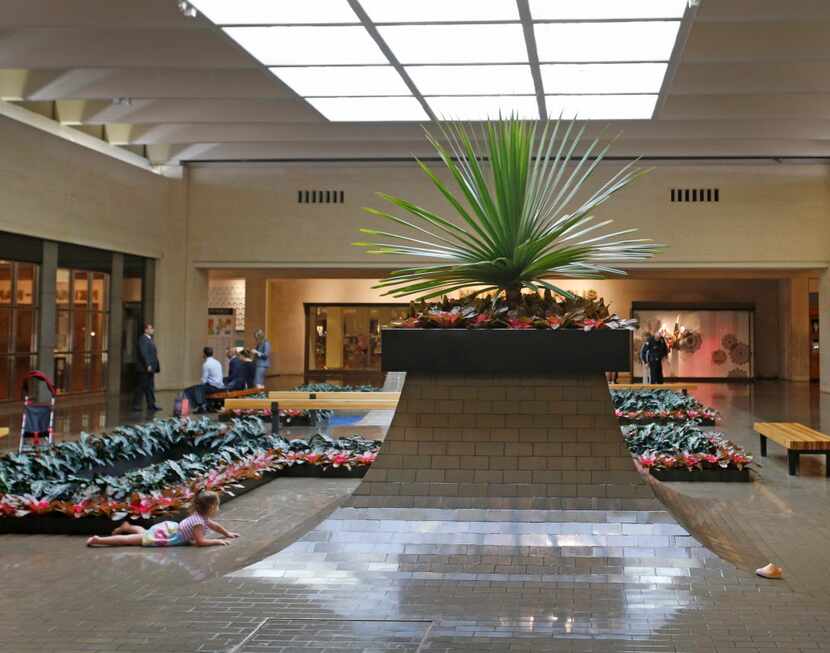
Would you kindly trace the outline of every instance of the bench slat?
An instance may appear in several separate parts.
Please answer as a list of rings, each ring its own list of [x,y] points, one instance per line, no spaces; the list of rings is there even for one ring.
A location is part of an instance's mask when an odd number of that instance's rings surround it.
[[[653,384],[621,383],[608,384],[611,390],[693,390],[698,388],[697,384],[677,383]]]
[[[311,395],[314,394],[316,400],[391,400],[396,401],[401,397],[399,392],[384,391],[372,392],[318,392],[314,393],[294,391],[273,391],[268,393],[268,398],[273,401],[291,401],[300,399],[311,400]]]
[[[753,427],[756,432],[774,441],[788,449],[806,451],[830,451],[830,436],[824,434],[799,423],[778,423],[756,422]]]
[[[333,410],[387,410],[396,408],[398,402],[394,399],[361,400],[339,399],[287,399],[277,401],[281,409],[318,410],[328,409]],[[257,409],[270,408],[272,401],[276,401],[271,399],[228,399],[225,403],[225,409]]]

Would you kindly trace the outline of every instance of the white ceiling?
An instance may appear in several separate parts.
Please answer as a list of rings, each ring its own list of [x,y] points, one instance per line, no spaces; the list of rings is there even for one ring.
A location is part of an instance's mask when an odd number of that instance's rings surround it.
[[[193,19],[180,14],[175,0],[0,0],[0,96],[147,156],[154,163],[223,159],[401,158],[430,152],[421,135],[425,115],[490,115],[500,107],[530,116],[572,110],[574,99],[580,100],[580,116],[602,116],[608,105],[641,117],[650,92],[618,96],[661,82],[654,118],[590,121],[588,134],[623,132],[612,153],[622,156],[673,157],[830,157],[830,2],[823,0],[704,0],[684,28],[665,80],[660,62],[635,69],[640,78],[604,75],[602,69],[553,67],[568,52],[556,54],[557,39],[538,36],[562,23],[530,23],[552,9],[585,8],[586,3],[543,0],[423,0],[399,4],[384,0],[287,0],[260,5],[279,8],[280,15],[263,22],[320,22],[319,14],[366,33],[365,22],[355,26],[354,4],[363,10],[393,56],[370,39],[369,51],[381,51],[380,69],[351,71],[359,77],[346,80],[330,69],[291,68],[273,73],[202,14]],[[425,20],[490,21],[475,28],[506,26],[522,31],[523,61],[499,48],[492,60],[501,66],[487,69],[446,66],[424,70],[425,55],[408,44],[414,26],[375,24]],[[429,63],[448,64],[454,52],[435,43]],[[382,121],[392,108],[415,121]],[[303,50],[313,56],[322,49],[318,35]],[[529,30],[535,37],[538,56],[535,62],[526,42]],[[323,115],[332,111],[332,102],[346,122],[331,122]],[[340,99],[358,84],[367,97]],[[617,93],[604,98],[564,93]],[[240,3],[214,0],[219,6],[239,8]],[[571,15],[553,15],[544,20],[573,20]],[[405,6],[411,14],[383,15]],[[401,41],[393,34],[396,28],[410,35]],[[501,98],[481,99],[488,93],[505,93]],[[379,122],[362,122],[372,114]]]

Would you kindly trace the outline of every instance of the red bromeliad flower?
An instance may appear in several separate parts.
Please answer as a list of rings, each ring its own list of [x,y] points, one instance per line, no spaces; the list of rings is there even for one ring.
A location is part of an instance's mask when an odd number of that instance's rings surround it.
[[[744,466],[751,463],[751,458],[747,456],[737,452],[732,452],[730,456],[730,461],[738,467],[738,469],[743,469]]]
[[[338,453],[329,456],[329,460],[333,468],[337,468],[343,466],[348,466],[350,459],[349,454],[345,453]]]
[[[658,461],[656,455],[645,454],[641,454],[638,459],[640,465],[645,468],[648,469],[654,468]]]
[[[371,465],[376,460],[377,456],[377,452],[366,452],[355,457],[354,462],[359,465]]]
[[[533,322],[530,318],[522,317],[520,318],[508,318],[507,321],[509,328],[514,329],[533,329]]]
[[[33,497],[27,497],[23,503],[27,511],[34,514],[43,514],[52,511],[52,505],[47,499],[37,499]]]
[[[602,328],[605,326],[606,320],[602,319],[597,320],[595,319],[584,319],[581,325],[584,331],[588,331]]]
[[[695,454],[686,453],[684,452],[680,458],[682,462],[687,468],[690,472],[691,471],[696,468],[699,468],[701,460],[699,455]]]
[[[441,328],[454,328],[460,325],[463,317],[460,313],[452,311],[431,311],[426,314],[427,319]]]
[[[719,456],[712,454],[703,454],[701,457],[704,462],[711,464],[717,464],[719,460]]]
[[[551,329],[556,329],[560,328],[563,322],[562,318],[557,315],[551,315],[546,318],[549,325]]]
[[[477,314],[470,323],[472,327],[476,328],[480,328],[487,327],[492,321],[492,315],[485,313]]]
[[[310,452],[306,454],[304,458],[306,463],[314,465],[320,464],[322,457],[321,453],[315,452]]]

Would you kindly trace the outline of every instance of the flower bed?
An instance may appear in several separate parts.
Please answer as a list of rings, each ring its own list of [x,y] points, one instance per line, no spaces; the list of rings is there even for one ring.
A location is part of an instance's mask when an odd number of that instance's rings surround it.
[[[292,474],[363,474],[376,457],[379,443],[361,438],[331,439],[318,434],[308,441],[287,439],[267,433],[261,419],[245,418],[223,424],[202,418],[160,420],[137,426],[122,426],[105,436],[82,435],[79,441],[60,443],[47,450],[29,454],[8,454],[0,459],[0,532],[43,532],[41,516],[51,523],[51,532],[82,532],[83,527],[65,525],[68,520],[87,519],[91,531],[100,530],[100,518],[118,521],[129,518],[150,523],[182,512],[198,489],[211,489],[231,495],[290,469]]]
[[[704,430],[693,421],[677,424],[626,425],[622,430],[628,448],[641,468],[648,470],[653,475],[664,480],[749,480],[748,470],[753,460],[743,449],[726,438],[722,433]],[[715,472],[700,475],[700,471]]]
[[[683,422],[692,421],[705,426],[713,426],[722,420],[720,413],[714,409],[703,405],[692,396],[669,390],[654,390],[648,391],[630,390],[612,390],[611,394],[617,416],[622,424],[639,423],[643,424],[658,422]]]

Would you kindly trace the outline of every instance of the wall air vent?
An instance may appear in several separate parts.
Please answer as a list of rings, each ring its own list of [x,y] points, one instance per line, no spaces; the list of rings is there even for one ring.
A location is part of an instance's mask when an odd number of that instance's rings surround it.
[[[719,188],[672,188],[670,191],[670,202],[719,202]]]
[[[297,202],[303,204],[344,204],[344,190],[297,190]]]

